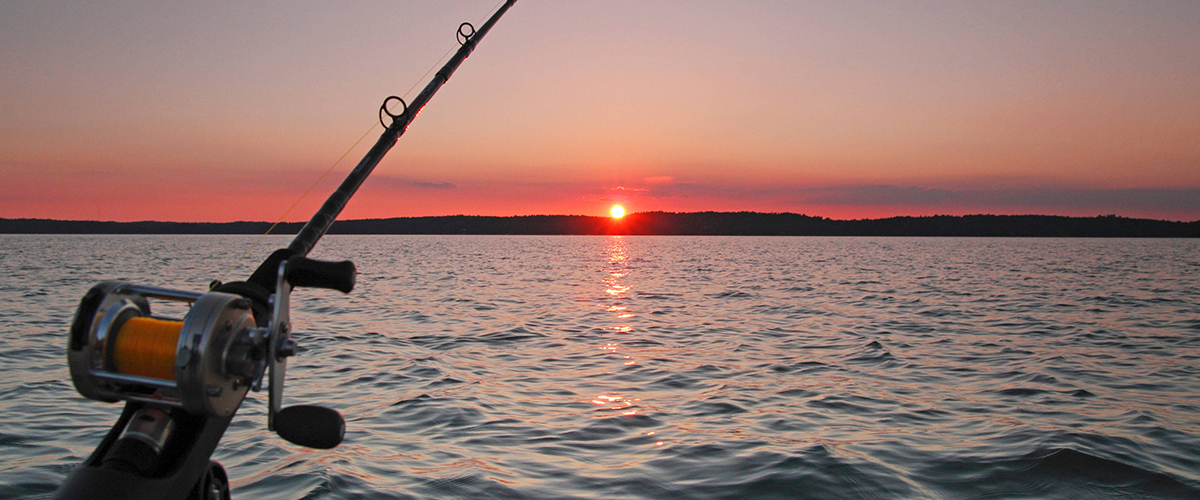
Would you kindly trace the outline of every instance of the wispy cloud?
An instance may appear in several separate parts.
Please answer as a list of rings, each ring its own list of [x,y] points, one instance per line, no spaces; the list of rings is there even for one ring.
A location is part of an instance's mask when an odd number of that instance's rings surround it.
[[[370,178],[370,182],[374,184],[394,189],[413,188],[443,190],[454,189],[458,186],[451,182],[435,182],[415,180],[405,178],[390,176],[377,175]]]
[[[412,181],[411,185],[422,188],[431,189],[453,189],[457,186],[455,184],[448,182],[442,182],[438,183],[417,181]]]
[[[845,186],[799,189],[794,194],[797,203],[825,205],[909,206],[935,206],[956,204],[971,199],[967,196],[948,190],[917,187],[903,187],[887,185],[866,185],[862,186]]]

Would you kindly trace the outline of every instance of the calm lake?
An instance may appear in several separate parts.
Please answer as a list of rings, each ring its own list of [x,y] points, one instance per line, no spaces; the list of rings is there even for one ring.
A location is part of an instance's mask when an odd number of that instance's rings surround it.
[[[296,448],[266,431],[265,391],[248,397],[214,457],[229,471],[235,499],[462,498],[624,498],[733,499],[737,498],[952,499],[1200,498],[1200,240],[737,237],[329,236],[320,242],[312,258],[356,261],[359,286],[350,294],[301,288],[291,298],[299,355],[290,359],[285,404],[322,404],[341,410],[347,421],[346,442],[332,451]],[[92,451],[122,408],[85,399],[74,390],[66,365],[67,330],[78,301],[92,285],[107,278],[200,292],[227,270],[226,281],[241,279],[288,237],[271,237],[238,263],[257,238],[248,236],[0,236],[0,499],[45,497]]]

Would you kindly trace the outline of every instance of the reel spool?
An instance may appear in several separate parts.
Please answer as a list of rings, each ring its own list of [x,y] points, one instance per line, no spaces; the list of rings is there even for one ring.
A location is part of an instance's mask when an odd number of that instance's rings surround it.
[[[182,408],[193,414],[227,417],[236,412],[250,387],[260,380],[266,357],[264,346],[266,329],[256,327],[250,300],[234,294],[215,292],[200,294],[110,281],[97,284],[83,297],[72,326],[68,352],[68,363],[74,385],[83,396],[104,402],[133,401]],[[191,308],[182,320],[152,316],[149,299],[186,302]]]

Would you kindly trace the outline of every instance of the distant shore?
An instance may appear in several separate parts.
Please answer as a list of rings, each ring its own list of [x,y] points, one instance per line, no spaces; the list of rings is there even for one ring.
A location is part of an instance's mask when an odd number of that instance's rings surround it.
[[[690,213],[645,212],[630,214],[620,219],[577,215],[543,215],[502,217],[465,215],[348,220],[334,223],[328,234],[501,234],[524,235],[669,235],[898,236],[1023,237],[1144,237],[1191,238],[1200,237],[1200,221],[1181,222],[1113,216],[1077,217],[1038,215],[988,215],[901,217],[858,220],[839,220],[789,213],[729,212],[696,212]],[[0,234],[263,234],[272,224],[267,222],[200,223],[144,221],[137,222],[81,221],[38,219],[0,219]],[[304,223],[282,223],[273,230],[272,234],[296,234]]]

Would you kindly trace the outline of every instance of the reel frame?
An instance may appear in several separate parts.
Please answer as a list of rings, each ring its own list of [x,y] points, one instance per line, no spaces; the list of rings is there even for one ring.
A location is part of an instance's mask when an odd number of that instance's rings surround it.
[[[68,363],[73,383],[80,394],[90,399],[106,402],[127,401],[182,409],[192,414],[226,418],[234,414],[250,390],[259,391],[265,378],[268,384],[268,429],[274,431],[277,416],[281,410],[287,358],[297,353],[297,343],[290,338],[290,293],[293,287],[287,277],[292,268],[302,274],[299,281],[317,287],[324,282],[310,283],[315,272],[319,281],[337,273],[339,287],[345,288],[346,272],[352,288],[354,268],[350,262],[326,263],[301,257],[279,261],[274,293],[268,299],[271,315],[266,327],[257,327],[250,299],[231,293],[212,291],[203,294],[107,280],[93,287],[81,301],[73,323],[68,351]],[[173,366],[173,379],[167,379],[126,372],[115,360],[130,345],[118,343],[122,335],[145,335],[127,324],[132,318],[148,318],[168,323],[177,322],[179,327],[173,357],[168,360]],[[188,303],[190,309],[182,321],[151,315],[150,299]],[[164,363],[162,359],[147,360],[144,356],[138,361]]]
[[[234,339],[249,336],[256,327],[249,300],[238,295],[219,292],[195,293],[107,280],[93,287],[80,303],[72,328],[68,356],[68,363],[73,383],[82,396],[109,403],[121,400],[184,409],[191,413],[222,417],[231,416],[240,405],[251,385],[245,373],[232,373],[228,368],[235,360],[228,358]],[[152,361],[173,365],[173,378],[168,380],[129,372],[137,370],[117,366],[116,358],[132,348],[129,343],[117,344],[122,335],[146,335],[127,324],[129,320],[140,317],[178,323],[179,330],[173,357]],[[152,316],[149,298],[187,303],[190,307],[184,320]],[[244,356],[253,356],[253,351],[246,350]],[[137,361],[148,363],[145,355]]]

